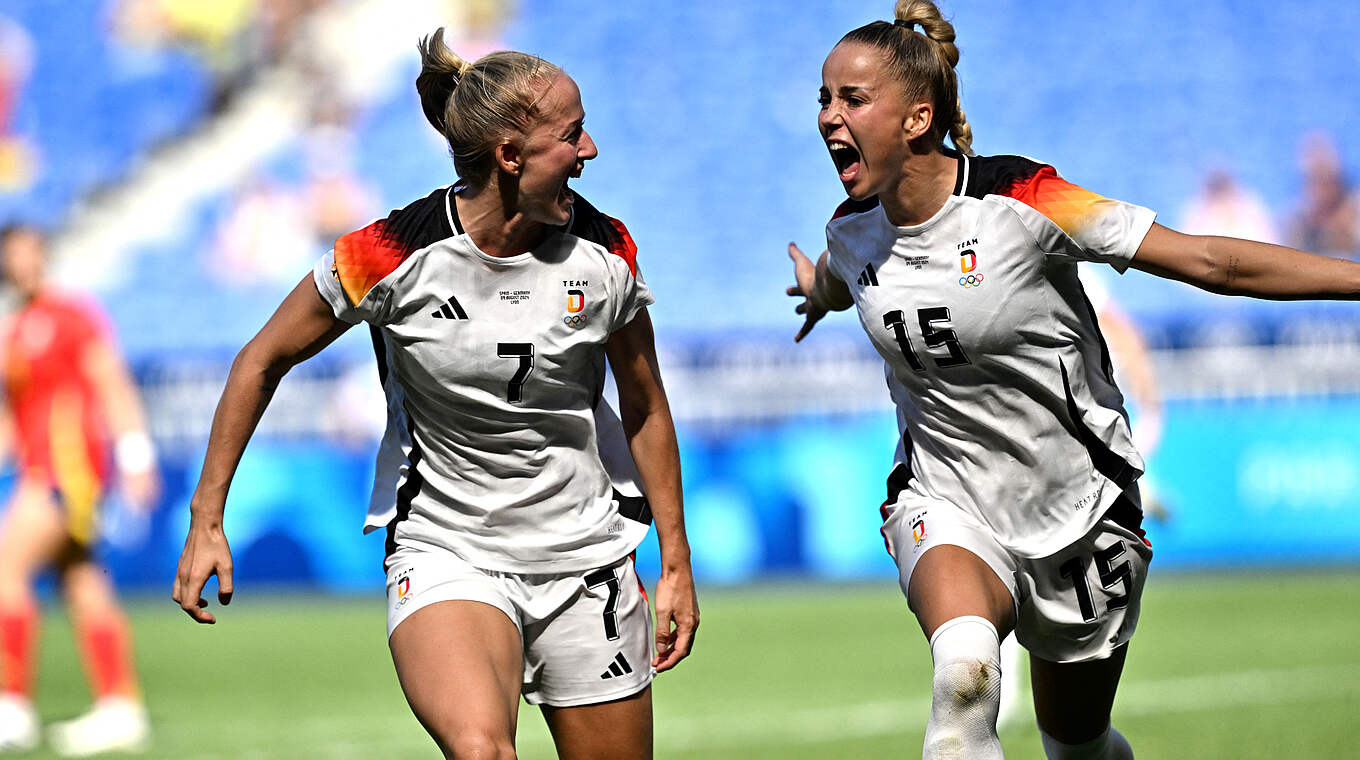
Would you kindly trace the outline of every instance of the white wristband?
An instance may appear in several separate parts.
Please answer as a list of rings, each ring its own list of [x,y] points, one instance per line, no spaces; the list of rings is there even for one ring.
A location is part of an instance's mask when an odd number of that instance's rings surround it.
[[[136,473],[145,472],[151,469],[155,462],[154,448],[150,437],[145,432],[137,431],[124,433],[118,436],[115,444],[114,458],[120,472],[127,473]]]

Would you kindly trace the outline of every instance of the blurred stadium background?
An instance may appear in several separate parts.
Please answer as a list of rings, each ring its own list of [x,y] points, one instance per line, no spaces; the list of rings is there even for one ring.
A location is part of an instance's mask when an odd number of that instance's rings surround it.
[[[68,0],[3,0],[0,4],[0,221],[32,220],[51,228],[60,282],[95,294],[107,307],[146,397],[165,481],[163,503],[148,519],[112,504],[103,556],[133,605],[159,757],[391,757],[433,753],[402,702],[382,642],[380,538],[359,534],[382,409],[366,337],[358,330],[287,378],[244,459],[227,510],[239,598],[214,630],[196,630],[166,601],[212,412],[233,355],[336,236],[453,179],[450,161],[414,98],[415,38],[441,24],[466,58],[506,46],[542,54],[577,78],[600,155],[573,186],[599,207],[626,221],[640,247],[681,441],[691,539],[705,606],[698,656],[657,686],[660,757],[854,757],[916,754],[928,700],[928,653],[895,587],[895,571],[879,540],[877,508],[896,435],[878,364],[852,316],[831,317],[796,349],[785,243],[819,251],[826,219],[843,197],[815,129],[820,62],[844,31],[890,13],[889,1],[606,3],[577,0]],[[1116,719],[1146,757],[1349,757],[1360,693],[1360,508],[1360,308],[1350,304],[1278,304],[1221,298],[1142,275],[1095,272],[1148,337],[1165,401],[1165,435],[1149,466],[1171,517],[1149,525],[1158,565]],[[1093,191],[1150,206],[1173,228],[1259,237],[1348,258],[1360,256],[1360,50],[1360,5],[1316,0],[1281,6],[1261,0],[1103,4],[944,1],[959,31],[963,96],[979,152],[1031,154]],[[59,623],[48,628],[40,692],[45,718],[73,715],[86,697]],[[540,719],[524,711],[523,756],[549,753]],[[1004,736],[1014,757],[1041,757],[1032,727]],[[651,544],[639,554],[644,575],[656,573]]]

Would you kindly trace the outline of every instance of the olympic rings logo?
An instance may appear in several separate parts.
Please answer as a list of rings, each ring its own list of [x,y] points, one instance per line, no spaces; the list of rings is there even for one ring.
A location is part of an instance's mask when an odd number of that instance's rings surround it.
[[[570,327],[579,329],[585,325],[587,321],[586,313],[578,313],[576,314],[570,314],[563,317],[564,324]]]
[[[959,278],[959,284],[965,288],[970,288],[980,286],[984,280],[984,276],[980,273],[976,274],[969,274]]]

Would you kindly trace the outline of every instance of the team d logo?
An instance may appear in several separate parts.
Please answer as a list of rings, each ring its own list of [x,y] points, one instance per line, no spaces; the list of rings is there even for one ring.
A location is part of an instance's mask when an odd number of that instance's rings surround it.
[[[977,255],[973,250],[969,249],[962,252],[960,260],[960,270],[962,275],[959,279],[959,284],[965,288],[973,288],[981,285],[984,279],[983,273],[977,271]]]
[[[917,518],[911,523],[911,527],[914,544],[914,549],[919,548],[927,536],[926,529],[923,516]]]
[[[409,575],[403,574],[397,581],[395,590],[397,599],[395,605],[398,609],[410,601],[411,597],[410,588],[411,584]]]
[[[587,323],[587,316],[584,312],[585,305],[583,291],[576,289],[569,289],[567,293],[567,314],[563,318],[564,324],[570,327],[579,329]]]

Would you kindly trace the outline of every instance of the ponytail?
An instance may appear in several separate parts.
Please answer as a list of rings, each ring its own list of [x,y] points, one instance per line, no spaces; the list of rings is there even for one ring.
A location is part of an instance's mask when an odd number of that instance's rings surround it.
[[[418,43],[422,67],[416,81],[416,86],[426,118],[441,135],[446,135],[447,120],[446,113],[450,97],[466,72],[471,68],[471,64],[459,56],[446,46],[443,39],[444,28],[440,27],[433,34],[421,39]]]
[[[544,86],[562,72],[559,68],[536,56],[512,51],[494,52],[470,63],[446,47],[441,28],[418,42],[422,66],[415,83],[427,121],[447,140],[458,176],[471,186],[480,187],[486,183],[494,170],[493,149],[508,136],[525,133],[537,112],[535,106]]]
[[[889,70],[904,84],[908,98],[928,100],[933,107],[931,133],[941,144],[947,135],[959,151],[972,156],[972,131],[960,103],[956,68],[960,54],[955,42],[956,35],[953,25],[943,17],[938,8],[931,0],[898,0],[895,7],[895,23],[876,21],[849,32],[842,40],[866,44],[881,49],[888,58]]]

